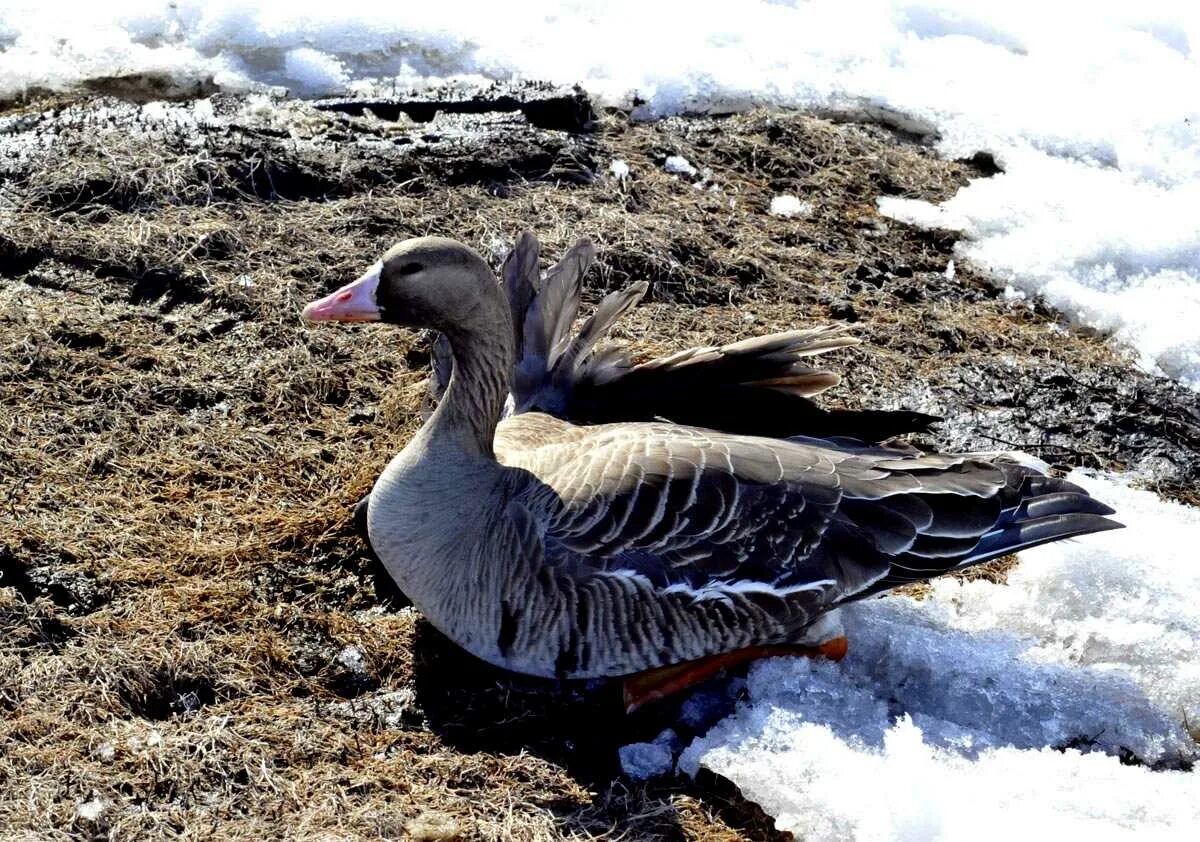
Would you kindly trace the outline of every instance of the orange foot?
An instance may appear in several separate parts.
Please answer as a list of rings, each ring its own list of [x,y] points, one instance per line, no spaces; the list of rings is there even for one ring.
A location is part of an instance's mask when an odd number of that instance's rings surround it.
[[[793,656],[822,657],[839,662],[848,651],[847,637],[840,636],[815,646],[785,645],[755,646],[637,673],[623,678],[623,696],[626,713],[631,713],[644,705],[701,683],[725,668],[766,657]]]

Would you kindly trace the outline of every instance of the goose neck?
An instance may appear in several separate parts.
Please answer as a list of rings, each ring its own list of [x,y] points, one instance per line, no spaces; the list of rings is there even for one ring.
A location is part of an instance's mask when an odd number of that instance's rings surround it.
[[[445,394],[426,426],[429,436],[436,441],[451,443],[468,454],[494,458],[493,439],[510,390],[514,352],[511,327],[507,312],[499,308],[486,308],[495,311],[475,324],[446,334],[452,349],[453,369]]]

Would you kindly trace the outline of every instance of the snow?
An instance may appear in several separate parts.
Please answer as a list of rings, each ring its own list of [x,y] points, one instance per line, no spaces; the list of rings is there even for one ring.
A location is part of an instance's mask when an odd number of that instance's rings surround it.
[[[649,4],[627,0],[580,0],[566,6],[546,0],[488,4],[457,0],[415,5],[352,0],[330,5],[309,0],[115,0],[110,4],[9,0],[0,9],[0,98],[35,87],[63,89],[83,80],[137,74],[171,78],[181,89],[255,90],[273,87],[306,96],[434,85],[457,79],[534,79],[581,84],[602,103],[630,107],[639,119],[692,111],[730,111],[768,103],[879,120],[934,139],[939,150],[950,158],[989,152],[1004,172],[976,180],[938,208],[887,201],[883,210],[922,224],[951,225],[965,232],[960,254],[994,273],[999,284],[1039,295],[1077,321],[1102,329],[1133,349],[1142,365],[1200,389],[1200,224],[1200,97],[1187,94],[1200,89],[1200,5],[1180,0],[1141,0],[1137,2],[941,0],[757,0],[702,9],[680,0]]]
[[[673,771],[679,747],[678,737],[672,729],[662,731],[652,742],[633,743],[621,747],[617,752],[623,772],[633,780],[645,780],[666,775]]]
[[[286,55],[284,62],[284,72],[289,78],[304,79],[307,86],[329,90],[340,90],[346,87],[350,77],[344,65],[336,58],[320,51],[307,47],[290,50]]]
[[[772,215],[788,218],[800,216],[806,216],[812,213],[813,207],[810,203],[802,201],[796,196],[788,194],[782,194],[772,198],[769,204],[768,212]]]
[[[1003,749],[989,750],[974,759],[929,744],[913,721],[904,718],[886,730],[877,744],[865,742],[837,728],[805,722],[803,718],[780,710],[726,748],[710,750],[705,763],[737,783],[742,792],[776,818],[778,826],[809,842],[966,840],[1061,839],[1175,841],[1191,838],[1200,817],[1200,786],[1194,773],[1158,772],[1121,765],[1115,758],[1073,751]]]
[[[1200,748],[1186,728],[1200,722],[1200,576],[1193,545],[1200,528],[1200,510],[1161,500],[1118,479],[1075,472],[1070,479],[1113,506],[1128,529],[1027,550],[1005,584],[938,580],[925,600],[891,596],[843,610],[851,651],[841,663],[781,658],[757,663],[749,673],[749,701],[686,749],[678,764],[691,774],[701,765],[725,776],[800,838],[876,840],[1055,837],[1182,839],[1200,822],[1200,772],[1179,771],[1200,757]],[[1122,755],[1161,770],[1122,764]]]
[[[1195,214],[1200,205],[1200,178],[1174,185],[1148,180],[1091,162],[1054,158],[1032,150],[1012,154],[1009,171],[974,183],[940,206],[909,200],[879,199],[881,212],[911,224],[960,230],[966,236],[955,248],[961,256],[988,270],[1000,285],[1042,295],[1048,303],[1075,321],[1103,330],[1135,350],[1144,369],[1164,372],[1200,389],[1200,264],[1200,227]]]
[[[335,658],[335,662],[339,665],[348,670],[355,673],[365,673],[366,669],[365,657],[361,649],[352,645],[348,645],[341,650]]]
[[[108,802],[99,797],[94,797],[88,801],[77,804],[75,813],[78,818],[87,822],[95,822],[107,811],[110,806]]]
[[[1179,719],[1200,725],[1200,576],[1195,544],[1200,532],[1200,510],[1161,500],[1150,491],[1131,488],[1118,478],[1096,478],[1077,471],[1070,478],[1118,510],[1117,517],[1127,529],[1053,544],[1020,554],[1023,562],[1010,576],[1007,587],[978,582],[964,584],[949,580],[937,582],[928,609],[944,612],[947,624],[971,633],[991,628],[1004,628],[1038,642],[1028,656],[1049,663],[1084,666],[1108,673],[1129,675],[1153,702]]]
[[[664,162],[664,168],[668,173],[685,175],[690,176],[695,176],[698,171],[685,157],[677,155],[667,156]]]

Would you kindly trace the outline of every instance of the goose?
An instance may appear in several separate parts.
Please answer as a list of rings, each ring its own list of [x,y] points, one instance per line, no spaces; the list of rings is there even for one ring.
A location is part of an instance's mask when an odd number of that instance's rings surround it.
[[[725,666],[765,655],[790,653],[840,657],[848,647],[836,614],[839,606],[1047,542],[1119,527],[1111,508],[1017,454],[939,454],[811,437],[769,438],[660,421],[629,421],[583,426],[537,411],[503,417],[513,377],[515,347],[511,307],[484,260],[470,248],[449,238],[421,237],[394,245],[357,280],[305,307],[308,321],[376,322],[437,330],[447,338],[453,365],[445,395],[429,418],[376,480],[366,512],[369,539],[391,576],[434,627],[471,654],[502,669],[547,678],[624,678],[627,710],[690,686]]]

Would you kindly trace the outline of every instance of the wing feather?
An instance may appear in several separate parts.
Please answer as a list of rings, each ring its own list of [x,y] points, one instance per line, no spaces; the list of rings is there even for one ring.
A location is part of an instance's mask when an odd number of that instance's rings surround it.
[[[806,618],[820,607],[863,597],[902,583],[928,578],[1049,539],[1104,528],[1111,510],[1071,484],[1041,475],[1036,469],[975,454],[928,455],[915,450],[737,436],[662,423],[638,423],[579,428],[560,422],[539,421],[533,413],[503,423],[520,427],[528,417],[541,433],[536,445],[517,435],[524,447],[496,450],[507,463],[527,470],[535,478],[527,492],[527,504],[546,524],[547,554],[570,558],[582,571],[633,571],[657,587],[711,598],[720,593],[739,605],[772,603],[779,593],[805,594]],[[773,594],[749,599],[747,592]]]

